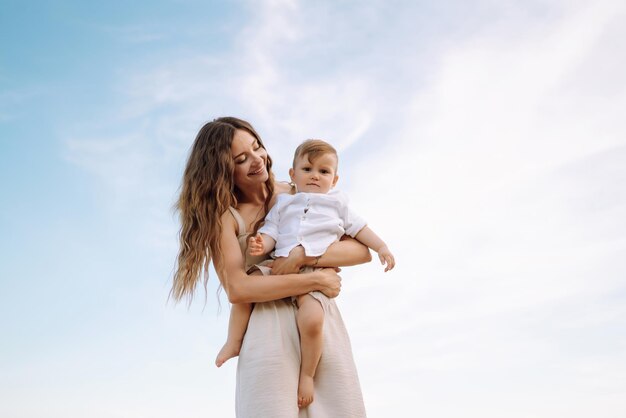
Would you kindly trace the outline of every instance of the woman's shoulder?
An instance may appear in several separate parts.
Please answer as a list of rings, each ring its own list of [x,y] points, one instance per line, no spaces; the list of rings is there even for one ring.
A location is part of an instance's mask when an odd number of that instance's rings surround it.
[[[222,228],[222,232],[231,231],[236,233],[234,234],[238,234],[238,223],[235,217],[237,215],[232,212],[237,210],[233,208],[230,208],[224,211],[220,217],[221,224]]]
[[[274,183],[274,192],[272,200],[270,205],[270,209],[278,210],[278,207],[280,207],[282,202],[296,194],[295,193],[296,189],[294,183],[282,182],[278,182],[278,181]]]
[[[296,191],[295,184],[291,182],[276,181],[275,184],[275,193],[276,195],[287,194],[295,194]]]

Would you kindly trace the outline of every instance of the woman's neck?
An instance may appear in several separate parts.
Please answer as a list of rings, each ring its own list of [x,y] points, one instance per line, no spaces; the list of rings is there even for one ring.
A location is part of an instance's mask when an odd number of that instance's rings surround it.
[[[266,200],[268,192],[267,188],[265,184],[258,185],[260,186],[248,189],[240,189],[240,195],[239,204],[243,203],[252,205],[257,206],[263,206]]]

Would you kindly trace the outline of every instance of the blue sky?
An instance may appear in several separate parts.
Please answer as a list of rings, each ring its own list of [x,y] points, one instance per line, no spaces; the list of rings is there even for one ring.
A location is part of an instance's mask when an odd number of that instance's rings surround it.
[[[385,275],[375,263],[344,270],[340,307],[349,330],[370,417],[402,416],[408,402],[417,415],[428,417],[620,417],[626,406],[625,276],[626,196],[626,94],[625,7],[618,1],[478,1],[308,2],[275,0],[224,2],[177,1],[141,3],[3,2],[0,18],[0,274],[0,415],[15,417],[170,417],[233,416],[235,360],[216,370],[212,363],[226,333],[226,299],[218,315],[215,275],[210,282],[206,305],[200,293],[190,309],[166,303],[176,251],[177,221],[172,209],[189,146],[202,123],[225,114],[249,119],[263,137],[275,162],[276,177],[285,179],[294,147],[305,138],[322,137],[337,145],[341,158],[339,186],[395,252],[399,267]]]

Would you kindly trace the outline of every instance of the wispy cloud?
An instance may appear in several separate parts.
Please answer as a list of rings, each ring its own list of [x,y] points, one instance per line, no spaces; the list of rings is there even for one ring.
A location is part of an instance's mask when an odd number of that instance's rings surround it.
[[[94,134],[93,129],[71,134],[67,141],[67,156],[70,161],[83,167],[97,177],[112,196],[111,203],[119,209],[131,207],[138,211],[138,204],[154,207],[155,200],[173,200],[171,191],[179,180],[181,164],[193,137],[202,123],[216,116],[234,114],[249,118],[265,136],[276,160],[287,161],[295,145],[302,140],[313,136],[329,138],[342,149],[357,141],[370,127],[374,107],[367,79],[347,74],[323,74],[318,77],[300,79],[290,72],[288,60],[306,35],[296,22],[305,20],[298,2],[270,2],[255,6],[255,16],[235,41],[236,50],[215,55],[201,53],[172,61],[167,60],[150,68],[119,69],[118,88],[121,105],[108,122],[123,134]]]

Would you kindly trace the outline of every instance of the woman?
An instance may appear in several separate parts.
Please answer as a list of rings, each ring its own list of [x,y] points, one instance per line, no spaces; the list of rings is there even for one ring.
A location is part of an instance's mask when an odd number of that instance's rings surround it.
[[[228,117],[216,119],[202,127],[193,145],[185,171],[181,194],[177,206],[181,215],[180,251],[172,291],[176,301],[186,297],[191,300],[200,276],[204,275],[205,286],[208,279],[208,266],[211,260],[231,303],[256,302],[239,355],[237,374],[236,405],[237,416],[242,418],[255,417],[281,418],[364,417],[365,411],[347,332],[334,301],[340,290],[340,279],[333,267],[297,275],[301,267],[314,264],[329,267],[347,266],[369,261],[371,257],[366,247],[350,238],[333,244],[320,259],[305,257],[302,247],[296,247],[286,259],[275,260],[272,271],[274,275],[260,276],[248,273],[249,268],[262,260],[246,257],[245,247],[247,236],[260,225],[279,193],[293,192],[288,184],[275,182],[271,169],[272,163],[259,136],[249,123],[239,119]],[[295,308],[289,297],[306,293],[319,290],[328,297],[322,304],[325,311],[324,348],[315,378],[315,401],[305,409],[298,410],[297,394],[300,359],[299,339],[295,319]]]

